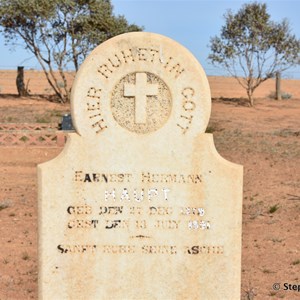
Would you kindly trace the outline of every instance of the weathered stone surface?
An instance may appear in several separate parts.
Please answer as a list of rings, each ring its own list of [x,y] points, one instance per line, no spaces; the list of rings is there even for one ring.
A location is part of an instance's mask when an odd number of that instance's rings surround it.
[[[231,163],[220,157],[214,147],[212,134],[204,134],[209,118],[211,104],[209,88],[205,74],[196,59],[182,46],[166,37],[149,33],[131,33],[113,38],[96,48],[83,64],[76,78],[72,91],[72,116],[77,133],[71,133],[66,146],[60,156],[39,166],[39,295],[42,299],[240,299],[242,172],[242,167]]]

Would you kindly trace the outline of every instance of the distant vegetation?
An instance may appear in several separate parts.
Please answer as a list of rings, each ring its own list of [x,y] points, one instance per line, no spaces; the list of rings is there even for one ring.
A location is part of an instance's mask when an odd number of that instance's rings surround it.
[[[93,48],[110,38],[122,33],[134,31],[140,31],[143,29],[136,25],[128,23],[124,16],[115,16],[113,13],[113,8],[110,0],[55,0],[51,1],[47,0],[1,0],[0,5],[0,25],[6,39],[7,44],[17,46],[21,40],[26,49],[34,54],[42,68],[50,85],[60,102],[67,102],[70,98],[70,90],[65,73],[70,66],[77,71],[81,63]],[[57,69],[60,72],[53,72]]]
[[[270,78],[274,77],[276,73],[284,71],[291,67],[300,63],[300,41],[295,35],[291,34],[291,30],[288,21],[284,20],[280,23],[276,23],[270,20],[266,4],[254,2],[244,5],[235,15],[229,10],[225,16],[225,24],[221,29],[221,34],[212,38],[210,42],[211,53],[208,58],[213,64],[219,66],[228,71],[231,76],[235,77],[245,90],[246,90],[250,105],[254,105],[253,93],[260,84]],[[240,76],[240,71],[242,71],[242,76]]]

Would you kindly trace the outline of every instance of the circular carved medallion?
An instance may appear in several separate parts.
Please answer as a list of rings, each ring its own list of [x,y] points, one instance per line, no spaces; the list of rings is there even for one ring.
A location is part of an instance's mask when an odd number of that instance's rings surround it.
[[[146,72],[135,72],[127,75],[120,80],[113,89],[111,96],[111,106],[112,114],[117,123],[124,128],[130,131],[141,134],[152,132],[157,130],[165,124],[171,114],[172,104],[172,99],[170,91],[168,87],[162,79],[152,73]]]

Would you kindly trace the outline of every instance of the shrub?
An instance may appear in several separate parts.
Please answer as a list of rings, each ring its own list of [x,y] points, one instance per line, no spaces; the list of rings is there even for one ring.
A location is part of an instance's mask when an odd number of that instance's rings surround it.
[[[292,94],[290,94],[286,92],[282,92],[281,95],[282,100],[287,100],[292,98]],[[271,92],[268,97],[268,98],[272,99],[276,99],[276,94],[275,92]]]

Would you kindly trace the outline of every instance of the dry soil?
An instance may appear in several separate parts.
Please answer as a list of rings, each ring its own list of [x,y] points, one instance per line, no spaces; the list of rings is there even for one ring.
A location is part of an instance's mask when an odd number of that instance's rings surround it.
[[[300,284],[300,139],[300,80],[289,81],[284,89],[294,95],[292,99],[279,101],[272,100],[266,96],[272,92],[272,82],[260,91],[254,108],[248,108],[246,102],[238,98],[243,97],[243,93],[232,79],[224,78],[210,78],[213,98],[212,115],[207,131],[213,133],[217,149],[224,158],[244,166],[243,230],[242,265],[242,290],[241,299],[300,299],[300,292],[291,290]],[[0,147],[0,241],[1,245],[0,260],[0,299],[37,299],[37,185],[36,168],[37,164],[49,160],[57,155],[63,149],[59,148],[12,148]],[[20,98],[1,94],[0,99],[0,123],[7,122],[59,122],[62,114],[69,111],[69,106],[50,102],[45,99],[37,97]],[[273,289],[275,282],[281,285],[279,292]]]

